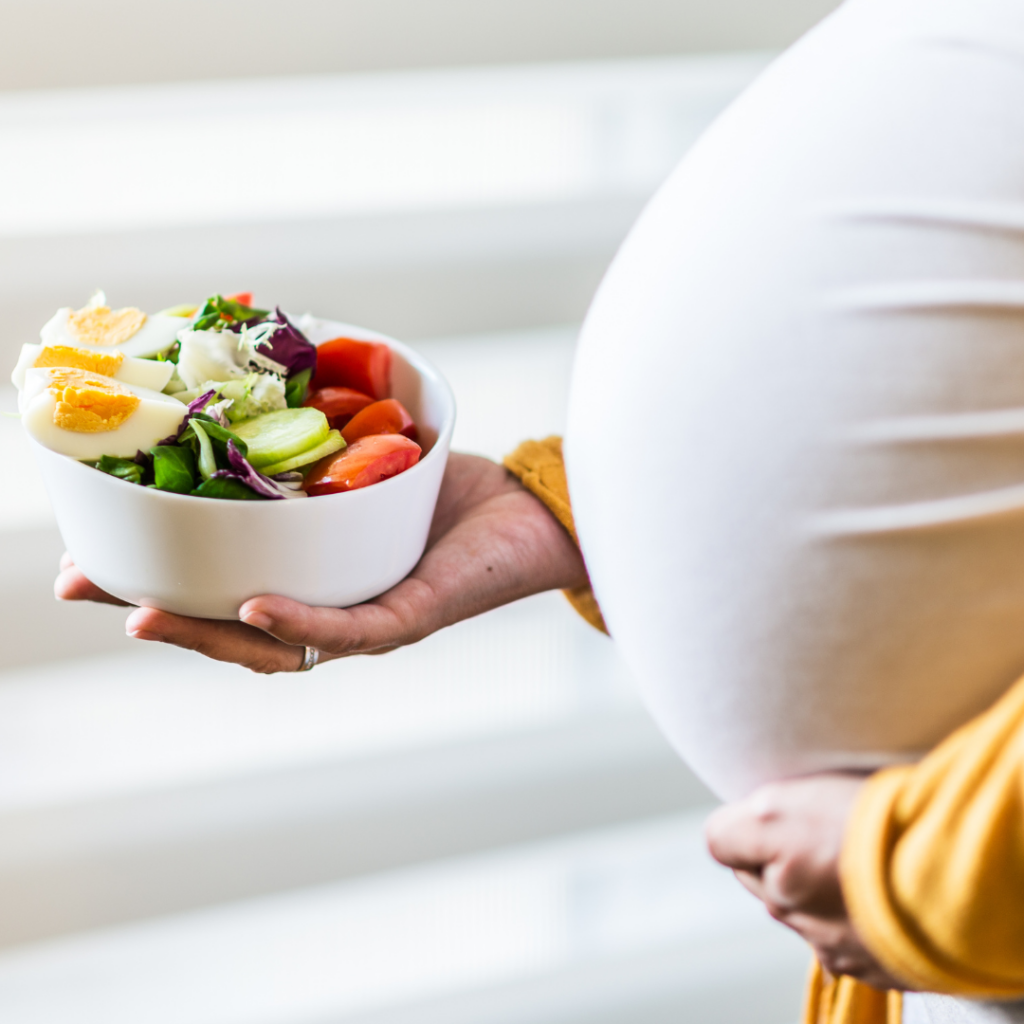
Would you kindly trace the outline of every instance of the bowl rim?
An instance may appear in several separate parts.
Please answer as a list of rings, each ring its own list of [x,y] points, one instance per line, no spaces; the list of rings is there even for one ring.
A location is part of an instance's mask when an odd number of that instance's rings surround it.
[[[423,466],[438,458],[446,458],[454,428],[457,410],[455,396],[446,378],[428,359],[406,344],[379,332],[346,322],[316,317],[319,324],[340,331],[316,345],[323,344],[338,337],[352,336],[353,340],[382,342],[401,355],[419,375],[422,380],[427,380],[437,387],[443,399],[445,410],[434,444],[424,457],[398,476],[405,477],[418,473]],[[29,435],[30,441],[44,458],[49,456],[72,463],[80,470],[96,472],[94,468],[78,459],[50,450]],[[158,500],[194,501],[196,496],[147,487],[138,489]],[[238,508],[239,504],[251,508],[268,505],[274,508],[282,504],[278,501],[240,502],[228,499],[203,498],[204,503]],[[362,493],[367,487],[358,490],[318,496],[319,501],[326,499],[342,499]],[[374,490],[399,480],[397,475],[373,485]],[[137,486],[106,473],[110,481],[132,487]],[[297,502],[285,499],[284,506],[294,506]],[[294,322],[300,318],[286,312],[289,319]]]

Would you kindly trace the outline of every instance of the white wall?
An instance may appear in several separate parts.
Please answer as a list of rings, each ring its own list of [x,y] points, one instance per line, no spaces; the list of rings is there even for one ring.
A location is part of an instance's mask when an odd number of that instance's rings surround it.
[[[689,52],[782,48],[835,7],[838,0],[88,0],[0,0],[0,89],[16,89],[458,65],[659,55]]]

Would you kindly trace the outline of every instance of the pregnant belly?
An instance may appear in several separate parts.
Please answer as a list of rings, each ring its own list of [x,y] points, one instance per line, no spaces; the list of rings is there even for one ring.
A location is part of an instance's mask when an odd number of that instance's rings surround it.
[[[583,549],[606,620],[660,724],[686,759],[725,797],[735,796],[765,780],[829,768],[874,766],[919,755],[1002,693],[1024,670],[1024,78],[1021,66],[977,51],[922,51],[905,24],[898,40],[863,30],[878,5],[855,2],[775,66],[690,154],[645,213],[613,265],[587,318],[577,359],[566,447],[571,491]]]

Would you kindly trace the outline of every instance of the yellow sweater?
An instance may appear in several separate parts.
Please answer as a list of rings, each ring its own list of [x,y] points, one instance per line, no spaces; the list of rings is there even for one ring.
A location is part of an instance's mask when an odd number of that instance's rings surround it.
[[[504,466],[517,477],[521,483],[545,504],[578,544],[571,506],[560,437],[555,436],[539,441],[526,441],[504,459]],[[607,633],[607,629],[592,590],[589,584],[563,591],[572,606],[594,628]]]
[[[1024,678],[992,708],[953,734],[917,765],[882,770],[867,781],[849,822],[840,865],[844,893],[854,925],[872,952],[892,973],[916,989],[971,997],[1024,998]],[[903,1003],[898,992],[882,993],[848,978],[830,979],[815,963],[808,989],[803,1024],[900,1024]],[[524,442],[504,463],[549,508],[576,540],[559,437],[537,442]],[[574,607],[598,629],[605,626],[589,586],[566,593]]]
[[[887,769],[869,779],[855,807],[842,853],[841,872],[844,892],[854,925],[876,957],[895,975],[920,990],[972,997],[1008,998],[1024,996],[1024,683],[1023,679],[987,711],[954,733],[917,765]]]

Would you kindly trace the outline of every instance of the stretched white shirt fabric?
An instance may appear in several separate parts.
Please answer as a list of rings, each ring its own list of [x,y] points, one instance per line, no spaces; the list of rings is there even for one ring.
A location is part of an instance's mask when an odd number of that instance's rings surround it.
[[[577,530],[604,617],[660,725],[684,758],[724,797],[735,798],[764,781],[826,769],[879,765],[917,757],[1004,692],[1024,671],[1024,2],[1020,0],[850,0],[771,66],[696,145],[647,208],[606,275],[585,322],[575,372],[565,448]]]

